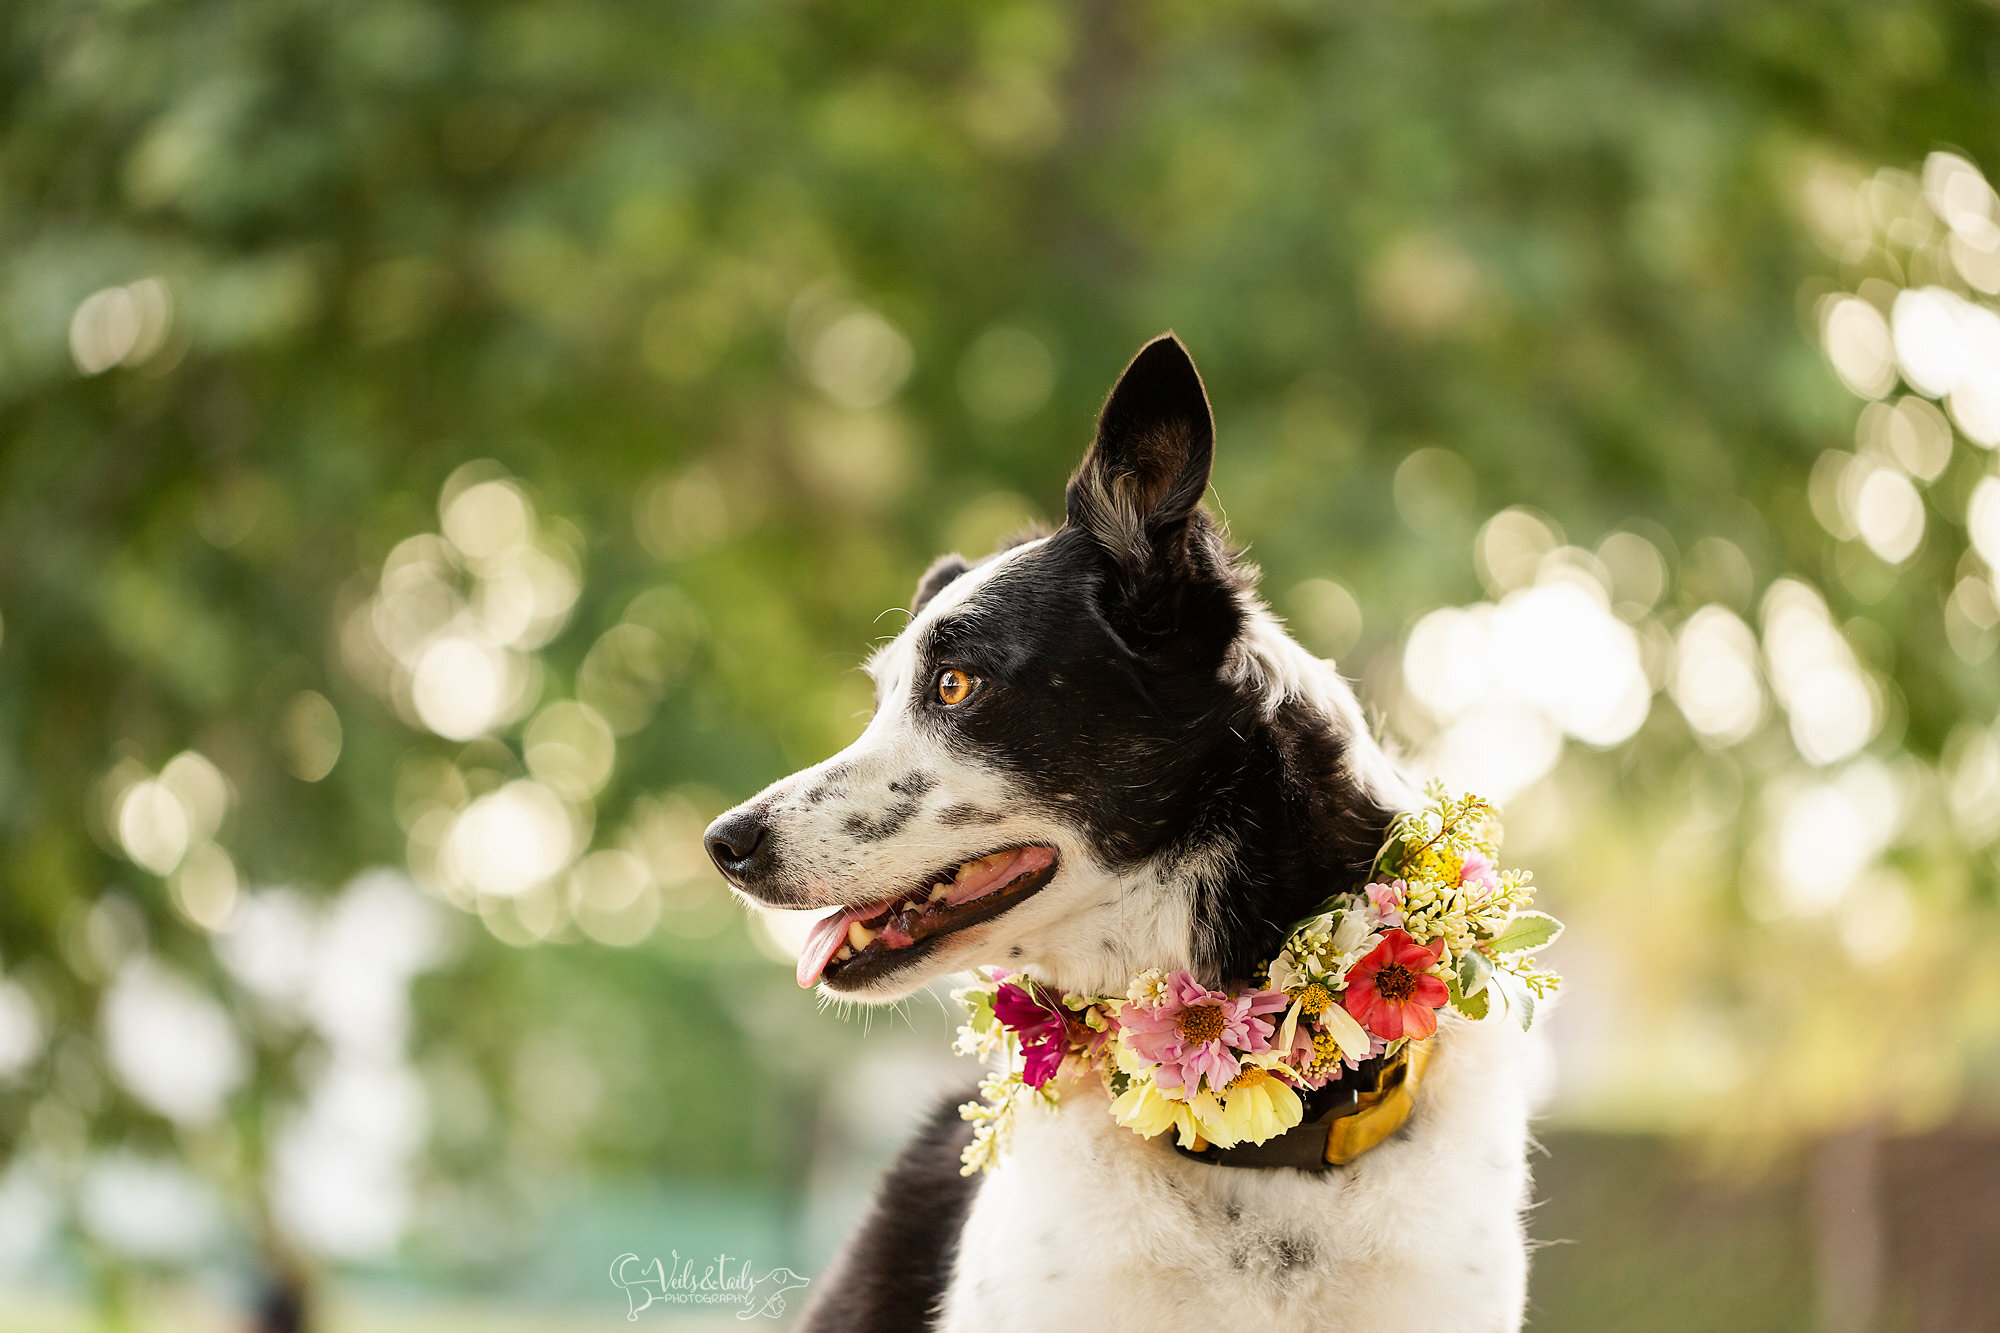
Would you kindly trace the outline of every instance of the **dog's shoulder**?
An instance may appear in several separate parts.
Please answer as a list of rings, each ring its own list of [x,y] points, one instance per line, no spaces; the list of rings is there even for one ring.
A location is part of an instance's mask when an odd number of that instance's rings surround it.
[[[957,1106],[978,1096],[975,1088],[941,1100],[882,1181],[866,1217],[815,1286],[814,1300],[802,1320],[802,1333],[900,1333],[929,1328],[948,1283],[965,1217],[979,1180],[960,1174],[961,1155],[971,1136],[971,1127],[958,1114]]]

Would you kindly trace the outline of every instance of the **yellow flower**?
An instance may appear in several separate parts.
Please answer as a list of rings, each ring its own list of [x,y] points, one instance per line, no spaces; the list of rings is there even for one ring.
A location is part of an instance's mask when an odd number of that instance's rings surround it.
[[[1203,1092],[1191,1103],[1167,1096],[1149,1077],[1140,1077],[1112,1103],[1112,1112],[1118,1123],[1150,1139],[1171,1128],[1177,1131],[1178,1140],[1183,1147],[1193,1147],[1198,1137],[1226,1148],[1238,1140],[1227,1131],[1223,1121],[1223,1108],[1213,1095]]]
[[[1317,1078],[1330,1076],[1343,1069],[1343,1053],[1336,1038],[1328,1031],[1319,1031],[1312,1034],[1313,1055],[1311,1061],[1304,1071],[1309,1077]]]
[[[1298,1125],[1303,1118],[1303,1105],[1295,1090],[1268,1067],[1278,1062],[1275,1052],[1245,1057],[1240,1074],[1221,1092],[1219,1111],[1214,1128],[1222,1130],[1222,1134],[1208,1133],[1210,1141],[1226,1146],[1239,1142],[1261,1143]]]
[[[1317,1017],[1332,1004],[1333,997],[1326,987],[1316,982],[1311,982],[1291,992],[1292,998],[1298,1001],[1303,1014],[1309,1017]]]
[[[1128,1090],[1114,1099],[1111,1110],[1117,1122],[1149,1139],[1171,1128],[1181,1127],[1187,1115],[1186,1104],[1166,1097],[1148,1077],[1134,1081]],[[1183,1140],[1188,1137],[1184,1129]]]

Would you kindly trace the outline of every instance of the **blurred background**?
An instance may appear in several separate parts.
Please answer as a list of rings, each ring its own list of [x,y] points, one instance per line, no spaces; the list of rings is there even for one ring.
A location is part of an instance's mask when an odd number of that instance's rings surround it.
[[[914,1114],[972,1069],[950,1057],[942,1002],[841,1020],[792,985],[786,946],[729,901],[697,843],[712,814],[857,734],[870,694],[857,668],[930,558],[1050,517],[1115,372],[1145,337],[1177,328],[1204,371],[1221,426],[1214,496],[1298,636],[1340,665],[1414,765],[1507,803],[1510,846],[1571,929],[1551,956],[1571,982],[1540,1047],[1534,1330],[2000,1328],[2000,466],[2000,12],[1984,0],[1778,4],[1688,0],[926,4],[371,0],[12,0],[0,18],[0,1318],[8,1331],[624,1327],[616,1256],[712,1256],[816,1273]],[[695,1327],[728,1315],[660,1304],[636,1316]]]

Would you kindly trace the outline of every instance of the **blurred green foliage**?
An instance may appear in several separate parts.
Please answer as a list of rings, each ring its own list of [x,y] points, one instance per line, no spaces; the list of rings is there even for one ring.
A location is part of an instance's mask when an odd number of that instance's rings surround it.
[[[1818,583],[1891,700],[1877,752],[1933,766],[1960,725],[1994,718],[1995,660],[1948,642],[1941,607],[1962,572],[1963,538],[1933,538],[1898,568],[1831,538],[1808,503],[1814,461],[1851,440],[1857,405],[1818,350],[1818,297],[1907,276],[1908,248],[1829,254],[1810,214],[1813,181],[1916,166],[1939,144],[2000,165],[2000,13],[1982,2],[1229,4],[422,3],[417,0],[17,0],[0,23],[0,972],[30,1000],[41,1040],[0,1090],[0,1146],[60,1164],[116,1144],[184,1156],[256,1219],[272,1140],[324,1046],[219,966],[202,919],[277,884],[323,900],[368,866],[411,864],[430,887],[446,816],[525,777],[534,703],[580,698],[611,720],[616,767],[568,795],[570,851],[640,847],[657,924],[624,949],[594,942],[569,919],[583,889],[447,910],[445,951],[418,983],[410,1052],[430,1097],[423,1217],[450,1234],[575,1169],[797,1182],[822,1073],[857,1034],[818,1022],[711,883],[682,866],[699,819],[844,741],[869,701],[855,666],[930,556],[1056,512],[1101,392],[1143,338],[1173,326],[1195,351],[1219,414],[1218,502],[1310,642],[1391,695],[1403,631],[1422,611],[1483,596],[1472,543],[1488,514],[1527,504],[1587,546],[1620,526],[1647,536],[1672,572],[1659,627],[1716,601],[1754,618],[1755,594],[1784,574]],[[1577,807],[1567,832],[1617,845],[1555,863],[1626,929],[1659,883],[1697,881],[1691,948],[1715,963],[1716,1012],[1753,1012],[1766,928],[1736,895],[1763,775],[1798,765],[1775,722],[1730,758],[1702,748],[1662,697],[1629,745],[1573,757],[1553,782]],[[393,553],[481,480],[531,501],[526,545],[574,586],[538,604],[554,637],[506,649],[519,690],[479,739],[446,740],[411,700],[411,671],[361,641]],[[243,1032],[254,1066],[220,1118],[165,1120],[114,1076],[101,1042],[104,991],[143,952],[198,980]],[[231,792],[208,859],[190,831],[150,871],[118,826],[125,796],[184,750],[211,760]],[[1992,862],[1944,833],[1907,873],[1990,933]],[[1989,457],[1961,443],[1937,492],[1934,532],[1953,533]],[[1723,802],[1722,830],[1678,862],[1672,841],[1687,804]],[[433,552],[417,562],[477,599],[478,562]],[[1338,578],[1361,618],[1301,594],[1311,578]]]

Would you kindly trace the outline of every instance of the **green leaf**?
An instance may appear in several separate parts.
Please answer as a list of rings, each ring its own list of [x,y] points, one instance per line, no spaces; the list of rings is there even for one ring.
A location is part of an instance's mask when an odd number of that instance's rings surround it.
[[[1468,998],[1482,993],[1487,987],[1493,971],[1492,963],[1476,948],[1464,954],[1459,960],[1456,971],[1458,990]]]
[[[1371,868],[1370,879],[1385,871],[1399,867],[1407,852],[1407,829],[1397,829],[1386,840]]]
[[[1448,978],[1448,987],[1450,1002],[1453,1008],[1466,1018],[1478,1021],[1487,1017],[1490,1012],[1489,992],[1485,989],[1469,995],[1462,991],[1457,976]]]
[[[968,1012],[968,1022],[975,1032],[984,1033],[991,1029],[995,1021],[994,1008],[994,993],[990,991],[975,991],[964,997]]]
[[[1542,948],[1555,941],[1563,931],[1562,923],[1547,914],[1536,911],[1524,911],[1512,918],[1503,932],[1483,947],[1494,953],[1512,953],[1529,952]]]
[[[1530,1029],[1535,1015],[1536,999],[1533,993],[1519,976],[1503,968],[1494,970],[1491,990],[1498,992],[1506,1002],[1508,1010],[1519,1023],[1524,1032]]]

